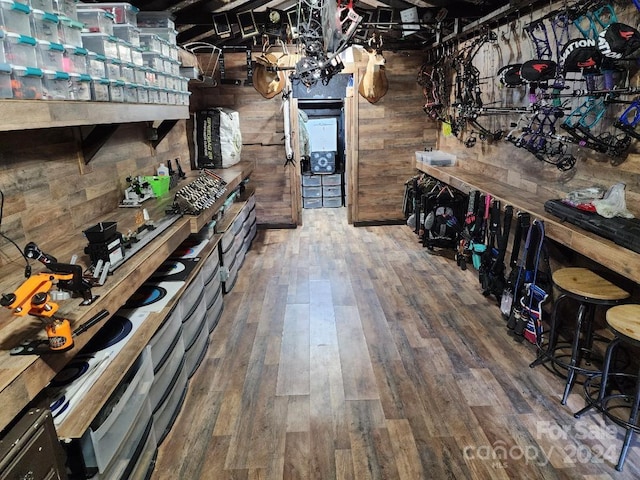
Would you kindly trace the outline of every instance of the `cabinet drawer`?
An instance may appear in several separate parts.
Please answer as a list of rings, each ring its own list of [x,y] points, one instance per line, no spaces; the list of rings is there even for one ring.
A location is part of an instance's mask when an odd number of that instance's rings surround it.
[[[318,186],[319,187],[303,187],[302,190],[302,194],[305,199],[308,198],[321,198],[322,196],[322,187]]]
[[[339,186],[324,186],[322,187],[323,191],[323,197],[340,197],[342,194],[342,190],[341,186],[337,185]]]
[[[189,378],[195,373],[203,358],[207,350],[209,339],[209,334],[208,327],[204,321],[202,327],[193,345],[185,353],[185,369]]]
[[[326,175],[321,175],[322,181],[322,185],[325,186],[340,186],[342,183],[342,178],[341,174],[330,174]]]
[[[224,308],[224,304],[221,284],[218,290],[215,295],[215,299],[212,305],[207,308],[207,320],[209,332],[213,331],[217,324]]]
[[[154,375],[154,379],[149,394],[149,400],[151,409],[154,413],[167,397],[170,393],[170,389],[172,381],[182,366],[184,359],[185,350],[182,338],[178,336],[178,340],[171,351],[166,362]]]
[[[109,466],[116,454],[123,446],[124,441],[129,435],[145,405],[149,408],[147,396],[153,380],[153,372],[151,362],[151,357],[148,346],[142,353],[120,385],[99,413],[91,426],[81,439],[81,446],[85,460],[89,466],[88,460],[94,456],[99,472],[103,473]]]
[[[154,335],[149,342],[150,353],[154,372],[158,371],[162,366],[171,352],[177,338],[181,336],[182,317],[179,304],[178,303],[164,321],[160,328]]]
[[[170,430],[180,410],[186,393],[188,380],[187,372],[184,364],[180,369],[171,390],[170,394],[153,415],[154,423],[154,429],[157,442],[159,446]]]

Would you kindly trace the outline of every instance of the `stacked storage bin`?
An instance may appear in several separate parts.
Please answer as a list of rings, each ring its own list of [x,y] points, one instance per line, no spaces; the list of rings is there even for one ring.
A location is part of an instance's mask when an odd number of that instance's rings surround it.
[[[1,71],[6,72],[0,75],[4,83],[2,98],[33,99],[42,99],[42,87],[43,71],[37,67],[36,40],[32,35],[31,20],[31,8],[27,5],[9,0],[0,0],[0,30],[2,30],[3,55],[0,59]],[[10,71],[11,96],[6,87],[7,80],[6,71]]]
[[[230,224],[220,232],[222,236],[219,247],[220,251],[220,261],[223,273],[222,275],[223,291],[226,294],[232,290],[237,280],[238,273],[244,261],[246,254],[257,231],[256,217],[255,212],[255,197],[252,193],[242,205]]]
[[[206,315],[207,309],[204,286],[204,277],[201,270],[190,283],[188,288],[184,292],[181,297],[179,303],[182,313],[182,325],[185,350],[185,367],[189,378],[194,374],[203,358],[208,346],[209,337],[209,333]]]
[[[186,393],[188,378],[185,366],[185,349],[183,336],[181,304],[177,304],[167,316],[158,330],[149,342],[154,378],[149,395],[151,408],[153,415],[154,432],[158,445],[162,442],[171,428],[181,408]]]
[[[302,184],[303,208],[339,207],[343,206],[342,179],[342,175],[338,172],[337,174],[319,175],[302,175]]]

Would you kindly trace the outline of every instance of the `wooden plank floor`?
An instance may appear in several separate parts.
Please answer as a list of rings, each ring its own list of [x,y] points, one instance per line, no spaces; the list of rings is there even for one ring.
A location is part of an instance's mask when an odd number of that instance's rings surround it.
[[[634,441],[623,474],[614,470],[623,437],[621,429],[592,412],[578,421],[571,414],[584,405],[581,386],[575,388],[566,407],[559,405],[563,382],[544,368],[529,369],[534,353],[531,344],[518,344],[508,335],[497,306],[481,295],[476,272],[459,270],[449,255],[427,253],[407,226],[349,227],[344,208],[303,211],[304,226],[295,230],[261,230],[248,254],[234,290],[225,297],[224,313],[212,337],[207,356],[191,381],[183,409],[160,449],[152,479],[315,479],[319,480],[420,479],[631,479],[640,477],[640,442]]]

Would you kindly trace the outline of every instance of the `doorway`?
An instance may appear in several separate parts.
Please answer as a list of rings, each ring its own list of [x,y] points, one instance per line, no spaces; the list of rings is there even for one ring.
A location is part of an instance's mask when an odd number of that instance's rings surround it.
[[[346,193],[345,182],[346,159],[345,120],[344,103],[343,99],[324,99],[320,100],[298,100],[300,129],[309,140],[301,142],[302,157],[300,162],[302,179],[302,208],[338,208],[346,205],[345,198]]]

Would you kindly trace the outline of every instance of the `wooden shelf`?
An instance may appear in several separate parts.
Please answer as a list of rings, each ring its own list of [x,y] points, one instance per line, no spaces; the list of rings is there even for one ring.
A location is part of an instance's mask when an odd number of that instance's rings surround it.
[[[0,131],[10,131],[30,129],[120,123],[185,119],[189,118],[189,106],[120,103],[65,101],[6,100],[0,102],[0,109],[4,113],[0,119]]]
[[[103,309],[113,315],[190,234],[198,231],[211,220],[214,212],[241,181],[248,177],[253,169],[253,162],[244,161],[228,169],[215,171],[229,184],[226,194],[211,208],[197,217],[184,216],[179,218],[165,231],[137,253],[110,276],[104,286],[94,288],[93,293],[100,296],[91,306],[79,307],[80,299],[74,298],[60,303],[59,315],[69,319],[73,330]],[[6,427],[30,402],[34,401],[53,378],[101,328],[109,317],[99,322],[84,333],[75,338],[75,347],[68,352],[47,354],[40,356],[10,356],[9,351],[26,339],[43,338],[42,324],[38,319],[30,317],[14,317],[9,310],[2,308],[0,312],[0,361],[3,365],[0,374],[0,430]],[[143,325],[103,375],[108,375],[109,381],[94,385],[90,393],[90,408],[65,420],[60,433],[66,438],[75,438],[83,432],[91,418],[108,398],[110,393],[151,338],[164,318],[162,314],[153,314]],[[72,253],[82,252],[87,243],[81,231],[100,221],[118,221],[118,231],[124,233],[135,227],[135,209],[122,208],[100,218],[60,239],[61,249],[51,253],[60,258],[69,258]],[[0,269],[1,293],[15,290],[23,281],[24,263],[13,263]],[[152,219],[162,218],[166,207],[172,202],[173,196],[168,195],[160,199],[147,201],[144,205],[148,210]],[[88,258],[80,256],[79,264],[88,265]],[[220,237],[215,237],[210,243],[212,249]],[[38,265],[34,265],[34,274],[38,271]]]
[[[487,176],[466,171],[458,167],[433,167],[416,161],[416,168],[461,191],[467,193],[472,190],[479,190],[490,194],[504,205],[512,205],[517,210],[529,212],[535,217],[544,221],[546,234],[550,238],[556,241],[635,282],[640,284],[640,255],[579,227],[562,221],[557,217],[544,211],[544,202],[549,199],[542,199],[531,193],[514,189],[512,185],[505,184]]]

